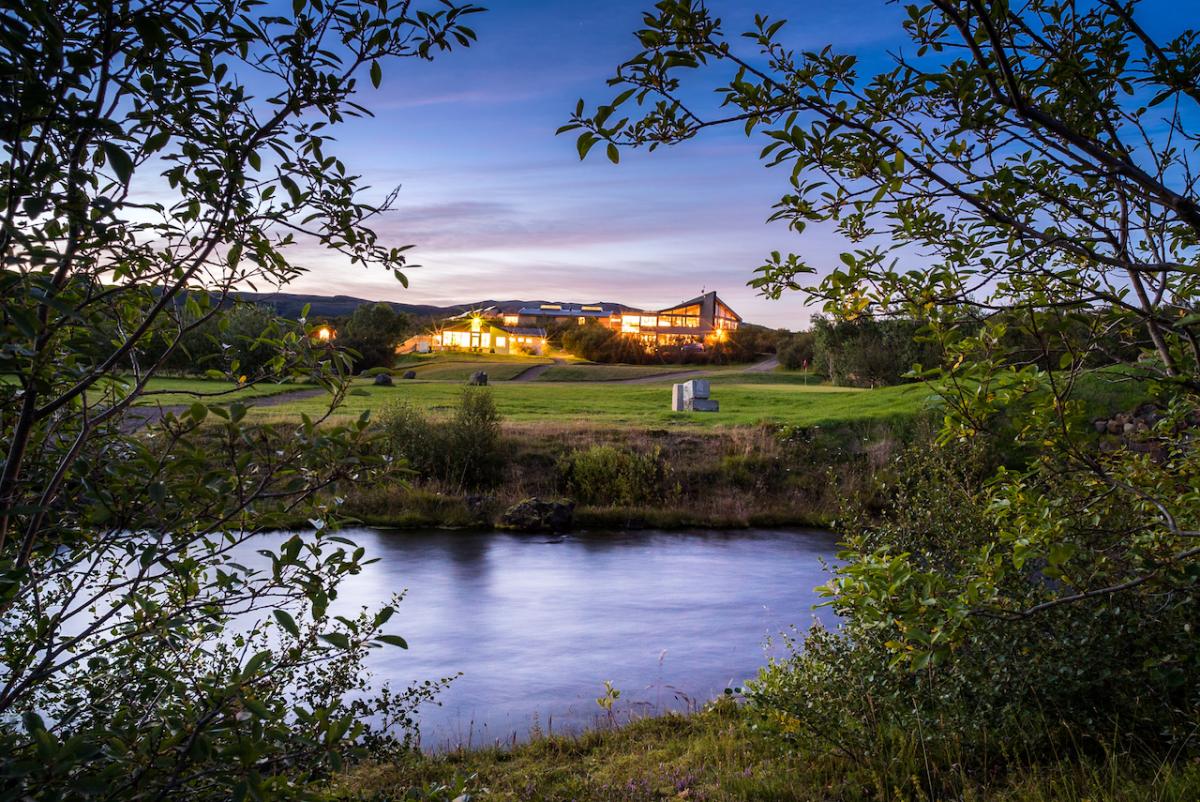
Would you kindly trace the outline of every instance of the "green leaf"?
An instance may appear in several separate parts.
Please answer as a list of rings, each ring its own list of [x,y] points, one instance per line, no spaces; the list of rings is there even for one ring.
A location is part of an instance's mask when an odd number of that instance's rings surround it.
[[[350,649],[350,641],[347,635],[343,633],[332,632],[318,636],[323,640],[332,645],[338,648],[346,650]]]
[[[402,637],[394,635],[379,635],[376,639],[377,641],[398,647],[404,649],[408,649],[408,644]]]
[[[379,88],[382,78],[382,71],[379,63],[377,60],[372,62],[370,69],[370,80],[375,88]]]
[[[295,637],[299,637],[299,629],[293,617],[286,610],[275,610],[273,614],[276,620],[284,630]]]
[[[607,147],[607,156],[610,161],[615,164],[619,163],[619,150],[615,143],[610,142]]]
[[[132,175],[133,167],[133,162],[130,156],[120,147],[112,141],[105,141],[101,146],[107,160],[120,182],[127,183]]]
[[[585,159],[588,153],[591,149],[599,140],[594,134],[587,132],[580,135],[577,141],[577,150],[581,161]]]

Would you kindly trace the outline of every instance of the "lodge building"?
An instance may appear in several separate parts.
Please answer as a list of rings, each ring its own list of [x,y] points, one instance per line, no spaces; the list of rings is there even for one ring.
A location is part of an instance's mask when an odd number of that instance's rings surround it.
[[[580,326],[592,322],[637,339],[649,350],[664,347],[688,347],[701,348],[725,341],[743,320],[712,291],[670,307],[655,311],[646,311],[610,304],[581,304],[549,303],[507,311],[494,309],[473,310],[450,320],[431,336],[430,346],[435,350],[481,351],[502,354],[528,353],[541,354],[546,346],[546,326],[565,320],[572,320]]]

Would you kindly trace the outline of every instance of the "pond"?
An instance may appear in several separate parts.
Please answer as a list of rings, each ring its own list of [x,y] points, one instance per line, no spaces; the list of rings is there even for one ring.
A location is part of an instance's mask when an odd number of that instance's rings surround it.
[[[444,531],[396,532],[360,529],[343,533],[380,560],[343,583],[338,604],[375,607],[406,587],[409,594],[386,629],[407,639],[409,650],[389,648],[374,653],[368,664],[375,675],[397,687],[463,672],[440,697],[442,704],[421,709],[422,747],[432,749],[523,740],[535,726],[543,732],[576,731],[597,722],[602,713],[596,702],[608,680],[619,690],[622,715],[648,714],[700,704],[751,678],[768,657],[768,639],[792,627],[808,628],[816,616],[832,621],[832,612],[812,609],[820,601],[813,588],[829,578],[821,564],[835,554],[834,536],[820,531],[656,532],[597,533],[556,537]]]

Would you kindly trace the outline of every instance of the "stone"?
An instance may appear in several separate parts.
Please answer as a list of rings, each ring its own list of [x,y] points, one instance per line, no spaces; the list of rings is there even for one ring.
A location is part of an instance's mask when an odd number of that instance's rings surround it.
[[[672,411],[685,411],[716,412],[719,408],[718,402],[709,398],[711,390],[709,382],[700,378],[672,386]]]
[[[672,390],[671,410],[675,412],[681,412],[687,409],[684,397],[684,384],[674,384]]]
[[[408,370],[404,372],[402,377],[407,380],[415,379],[417,374],[414,370]]]
[[[557,533],[569,531],[572,525],[575,502],[568,500],[545,500],[535,497],[523,500],[508,508],[502,515],[498,524],[500,528],[522,532],[552,532]]]
[[[1106,433],[1108,426],[1108,421],[1105,419],[1098,419],[1093,421],[1093,425],[1095,429],[1098,433]]]
[[[1109,419],[1106,424],[1108,433],[1113,434],[1121,434],[1123,431],[1123,423],[1115,419]]]
[[[469,384],[473,386],[487,386],[488,382],[488,374],[481,370],[473,373],[469,380]]]
[[[1123,423],[1123,434],[1129,434],[1134,432],[1136,428],[1135,424],[1130,422]]]
[[[706,399],[710,397],[710,383],[706,380],[696,379],[683,383],[683,389],[685,404],[692,399]]]
[[[374,378],[373,383],[377,386],[393,386],[393,381],[392,376],[388,373],[379,373]]]

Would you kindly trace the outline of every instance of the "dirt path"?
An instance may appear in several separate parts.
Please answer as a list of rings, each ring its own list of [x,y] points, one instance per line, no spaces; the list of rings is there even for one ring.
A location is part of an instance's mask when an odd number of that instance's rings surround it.
[[[745,368],[743,372],[751,373],[764,372],[770,372],[779,367],[779,361],[778,357],[772,356],[760,362]]]
[[[126,411],[121,423],[121,431],[129,433],[161,421],[166,414],[171,413],[179,415],[189,409],[191,405],[181,404],[151,406],[145,405],[131,407]],[[320,396],[328,392],[323,388],[310,389],[285,392],[273,395],[248,399],[250,405],[257,407],[273,406]]]
[[[560,358],[554,358],[554,362],[536,365],[530,367],[508,380],[510,382],[527,382],[535,380],[552,367],[565,365],[567,360]]]

